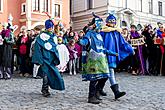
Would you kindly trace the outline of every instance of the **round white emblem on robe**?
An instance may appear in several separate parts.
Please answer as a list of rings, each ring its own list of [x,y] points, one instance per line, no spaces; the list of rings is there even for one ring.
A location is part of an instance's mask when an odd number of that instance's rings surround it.
[[[47,50],[51,50],[52,49],[52,45],[48,42],[44,44],[44,45]]]
[[[49,38],[50,40],[50,36],[44,33],[43,32],[40,36],[40,38],[44,41],[48,40]]]

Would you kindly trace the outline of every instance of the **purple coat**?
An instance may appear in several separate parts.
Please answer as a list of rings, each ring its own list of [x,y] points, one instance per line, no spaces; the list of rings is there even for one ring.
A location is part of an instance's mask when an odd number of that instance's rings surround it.
[[[67,46],[68,50],[70,55],[69,56],[70,60],[76,59],[77,57],[77,51],[75,47],[76,46],[72,47],[68,45]]]

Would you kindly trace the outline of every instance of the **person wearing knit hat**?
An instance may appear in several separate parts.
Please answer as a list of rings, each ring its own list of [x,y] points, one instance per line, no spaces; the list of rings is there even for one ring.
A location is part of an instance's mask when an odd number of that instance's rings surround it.
[[[116,25],[116,20],[117,20],[115,16],[113,14],[109,14],[109,15],[106,19],[106,26],[111,28],[112,29],[108,31],[106,30],[107,31],[102,30],[100,34],[101,34],[104,40],[104,48],[107,48],[105,49],[110,50],[114,52],[118,53],[118,56],[107,55],[108,60],[108,64],[110,73],[110,78],[109,76],[110,85],[112,86],[110,86],[114,94],[115,98],[116,99],[117,99],[125,95],[127,93],[123,92],[120,92],[119,90],[119,86],[116,81],[114,70],[117,66],[119,63],[120,62],[126,58],[128,56],[134,53],[134,52],[131,46],[128,42],[125,41],[123,37],[119,31],[115,29]],[[101,86],[103,87],[105,86]],[[103,92],[103,88],[102,89]],[[103,95],[105,95],[104,93]]]
[[[118,27],[117,27],[116,23],[117,25],[117,20],[115,16],[113,14],[109,14],[109,15],[106,19],[106,26],[104,26],[102,27],[102,31],[106,32],[115,31],[122,32],[122,29]]]
[[[59,54],[56,45],[57,47],[57,38],[53,32],[54,25],[52,21],[49,19],[50,20],[46,20],[45,24],[45,28],[46,30],[39,35],[36,39],[36,41],[34,45],[34,52],[32,58],[32,62],[35,64],[40,65],[39,72],[41,77],[43,77],[43,82],[42,89],[41,91],[43,96],[46,97],[50,96],[49,87],[56,90],[64,90],[65,88],[63,79],[59,72],[59,71],[56,66],[60,64]]]
[[[51,32],[52,30],[53,32],[54,24],[52,21],[53,20],[48,19],[47,21],[46,19],[45,25],[45,29]]]
[[[82,61],[83,64],[82,77],[84,81],[90,81],[89,88],[88,103],[97,104],[98,104],[102,101],[99,100],[103,100],[100,97],[100,88],[102,88],[102,84],[110,77],[106,54],[115,56],[115,58],[118,54],[109,50],[105,49],[104,46],[103,40],[101,34],[100,36],[100,31],[102,27],[103,20],[98,16],[93,13],[93,17],[92,21],[88,24],[89,28],[89,29],[86,34],[79,42],[82,46],[86,46],[86,51],[83,50],[82,55],[82,57],[84,57]],[[87,55],[89,56],[86,56]],[[84,59],[85,58],[87,59]]]

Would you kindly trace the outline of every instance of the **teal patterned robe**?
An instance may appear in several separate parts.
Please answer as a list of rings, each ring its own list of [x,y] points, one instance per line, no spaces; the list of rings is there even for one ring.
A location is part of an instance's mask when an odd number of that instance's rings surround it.
[[[60,64],[58,51],[57,51],[56,47],[57,42],[57,38],[54,34],[47,32],[43,32],[38,36],[34,45],[34,53],[32,58],[32,62],[36,64],[41,65],[39,71],[40,73],[38,74],[46,74],[48,77],[49,85],[52,89],[59,90],[64,90],[65,88],[63,79],[60,74],[57,68],[55,67],[59,64]]]
[[[79,43],[84,46],[87,46],[88,50],[86,54],[86,58],[84,58],[82,62],[83,62],[83,66],[82,77],[84,81],[88,81],[87,80],[91,81],[100,79],[104,78],[108,78],[110,77],[108,63],[106,54],[112,55],[116,55],[116,53],[115,53],[110,50],[108,50],[104,48],[104,44],[102,36],[98,33],[93,30],[89,30],[85,36],[81,39]],[[81,56],[84,57],[84,54]]]

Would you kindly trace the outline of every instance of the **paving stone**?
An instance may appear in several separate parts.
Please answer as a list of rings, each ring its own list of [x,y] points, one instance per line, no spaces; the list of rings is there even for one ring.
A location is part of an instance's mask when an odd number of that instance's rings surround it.
[[[104,97],[102,103],[98,105],[95,105],[87,103],[88,92],[88,88],[89,82],[82,82],[81,75],[71,76],[64,74],[64,78],[66,89],[65,91],[57,91],[51,90],[51,97],[48,98],[42,97],[41,93],[42,79],[38,79],[26,78],[15,77],[10,80],[0,80],[0,110],[165,110],[165,77],[161,76],[133,76],[129,74],[123,73],[117,73],[116,76],[118,82],[121,90],[127,92],[126,96],[123,97],[119,100],[114,100],[114,96],[110,87],[109,81],[108,80],[105,86],[104,91],[106,91],[108,96]]]

